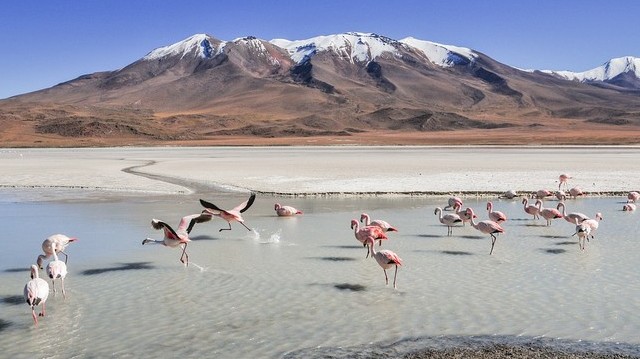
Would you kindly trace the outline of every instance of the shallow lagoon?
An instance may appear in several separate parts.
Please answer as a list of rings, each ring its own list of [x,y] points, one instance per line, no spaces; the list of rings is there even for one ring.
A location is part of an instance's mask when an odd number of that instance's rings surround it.
[[[0,269],[0,344],[7,357],[158,357],[170,351],[172,356],[245,358],[254,357],[279,357],[304,348],[341,347],[424,336],[459,335],[505,335],[556,338],[640,345],[640,288],[637,284],[639,214],[620,211],[624,198],[600,197],[566,201],[568,210],[589,214],[602,213],[604,218],[594,240],[581,252],[573,235],[574,226],[560,219],[549,227],[525,214],[519,201],[494,200],[495,208],[510,217],[491,257],[489,238],[469,227],[455,228],[451,238],[433,213],[435,206],[444,206],[447,197],[283,198],[260,194],[245,218],[251,232],[234,223],[232,232],[217,232],[227,224],[219,219],[196,226],[191,235],[194,240],[188,247],[191,263],[187,269],[178,261],[180,250],[140,244],[145,237],[161,238],[161,232],[150,228],[150,218],[160,218],[175,226],[183,215],[200,212],[199,197],[230,208],[246,199],[246,194],[209,192],[196,195],[126,197],[69,192],[48,194],[3,189],[0,216],[4,230],[3,260]],[[46,316],[37,330],[33,325],[28,308],[19,297],[28,278],[28,267],[35,259],[45,236],[61,232],[81,239],[68,247],[70,273],[67,280],[68,299],[50,296]],[[348,223],[364,211],[399,228],[381,248],[394,250],[406,263],[398,272],[398,289],[385,285],[383,272],[355,239]],[[306,211],[302,217],[277,218],[272,208],[275,202],[292,205]],[[486,198],[465,198],[465,204],[474,208],[483,220]]]

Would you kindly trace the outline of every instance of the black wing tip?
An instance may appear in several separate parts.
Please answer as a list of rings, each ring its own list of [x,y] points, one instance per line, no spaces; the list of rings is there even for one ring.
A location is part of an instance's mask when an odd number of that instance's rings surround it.
[[[243,213],[251,207],[254,202],[256,197],[256,193],[252,192],[247,202],[246,206],[242,209],[241,208],[240,213]]]

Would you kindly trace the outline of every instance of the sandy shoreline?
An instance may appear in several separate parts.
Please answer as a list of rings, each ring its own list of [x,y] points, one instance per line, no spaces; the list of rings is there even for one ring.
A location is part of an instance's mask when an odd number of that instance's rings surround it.
[[[640,147],[439,147],[375,147],[346,146],[342,147],[244,147],[49,149],[0,149],[0,188],[61,188],[167,194],[189,193],[195,190],[207,188],[291,195],[383,195],[498,194],[510,189],[527,192],[543,189],[556,190],[558,174],[569,173],[574,177],[569,184],[592,194],[618,195],[640,188]]]

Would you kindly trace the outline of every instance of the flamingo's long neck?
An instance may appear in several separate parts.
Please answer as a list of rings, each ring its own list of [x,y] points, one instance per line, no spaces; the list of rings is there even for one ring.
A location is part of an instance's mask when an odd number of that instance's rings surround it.
[[[364,219],[364,223],[366,226],[370,225],[370,218],[368,214],[363,214],[362,217]]]
[[[52,253],[54,260],[54,261],[58,261],[57,250],[58,247],[57,247],[56,243],[53,243],[52,246],[53,253]]]

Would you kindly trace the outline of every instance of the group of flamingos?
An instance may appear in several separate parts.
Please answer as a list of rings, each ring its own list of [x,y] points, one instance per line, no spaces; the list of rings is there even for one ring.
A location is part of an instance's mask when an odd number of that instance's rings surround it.
[[[43,253],[38,256],[35,264],[31,266],[31,280],[24,286],[24,299],[31,308],[34,322],[38,326],[38,317],[46,314],[46,303],[50,290],[48,282],[39,277],[39,270],[43,268],[44,260],[51,258],[46,267],[47,276],[51,279],[54,296],[56,292],[55,281],[59,279],[63,297],[66,298],[64,280],[68,272],[67,267],[68,256],[64,251],[67,245],[78,239],[61,234],[56,234],[46,238],[42,244]],[[147,238],[142,241],[143,245],[153,243],[172,248],[179,247],[183,250],[179,260],[187,266],[189,259],[186,249],[190,240],[189,235],[195,224],[208,221],[217,216],[228,223],[228,228],[222,228],[218,231],[231,230],[231,222],[238,222],[247,229],[242,214],[250,208],[254,202],[256,196],[253,192],[248,199],[230,210],[223,209],[210,202],[201,199],[200,203],[205,209],[200,213],[184,216],[175,230],[167,223],[158,219],[152,219],[151,224],[154,229],[163,230],[163,239],[159,240]],[[559,177],[558,191],[552,193],[547,190],[540,190],[530,196],[537,199],[534,205],[529,205],[527,198],[523,198],[524,211],[535,219],[543,217],[550,226],[552,220],[562,218],[575,225],[580,247],[584,251],[585,243],[598,227],[603,215],[597,213],[593,219],[581,213],[573,212],[567,213],[563,202],[558,203],[556,208],[544,208],[542,198],[553,196],[562,201],[568,197],[582,196],[583,192],[577,187],[572,187],[566,194],[562,187],[567,185],[569,175],[564,174]],[[398,269],[403,263],[401,258],[394,252],[388,249],[375,250],[375,242],[381,245],[383,241],[388,239],[387,232],[398,231],[385,220],[371,220],[368,214],[362,213],[359,221],[355,219],[351,219],[351,227],[357,240],[367,249],[366,258],[372,256],[383,270],[387,286],[389,281],[386,270],[395,266],[393,285],[397,289],[396,281]],[[434,214],[438,215],[439,221],[448,227],[448,235],[452,235],[453,227],[467,223],[482,233],[491,235],[491,255],[497,239],[496,234],[504,233],[501,223],[507,220],[506,215],[499,211],[494,211],[492,203],[487,202],[488,220],[475,221],[476,215],[472,208],[463,209],[463,201],[457,197],[451,197],[444,209],[437,207]],[[293,216],[303,212],[291,206],[283,206],[276,202],[274,209],[278,216]],[[636,202],[640,200],[640,193],[633,191],[628,193],[628,202],[624,205],[623,210],[632,211],[636,209]],[[517,197],[516,191],[507,191],[501,196],[510,199]],[[62,262],[58,257],[59,252],[66,257]],[[36,316],[36,306],[41,306],[41,312]],[[448,209],[454,212],[445,214]]]

